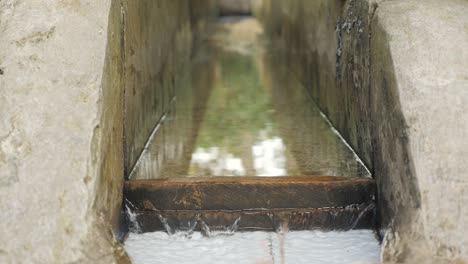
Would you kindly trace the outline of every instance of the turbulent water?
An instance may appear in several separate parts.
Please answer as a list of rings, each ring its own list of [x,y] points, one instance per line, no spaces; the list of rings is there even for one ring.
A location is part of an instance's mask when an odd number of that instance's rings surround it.
[[[188,263],[194,264],[198,263],[255,264],[299,264],[303,263],[312,264],[367,264],[380,263],[380,251],[378,242],[375,240],[373,232],[368,230],[340,232],[301,231],[282,234],[270,232],[240,232],[229,235],[220,235],[206,238],[201,233],[195,232],[190,239],[181,235],[170,236],[164,232],[160,232],[140,234],[131,234],[124,245],[134,264],[167,263],[175,263],[179,264]]]

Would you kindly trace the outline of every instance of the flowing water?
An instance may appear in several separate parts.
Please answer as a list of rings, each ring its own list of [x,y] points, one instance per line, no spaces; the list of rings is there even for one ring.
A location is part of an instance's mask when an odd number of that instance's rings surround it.
[[[131,174],[131,179],[141,179],[202,176],[265,176],[326,175],[356,177],[370,176],[368,172],[352,151],[331,128],[309,96],[305,88],[298,82],[287,61],[281,59],[282,51],[261,37],[262,28],[255,19],[242,19],[238,21],[224,21],[215,26],[215,34],[211,35],[194,50],[191,71],[184,86],[176,88],[176,98],[173,102],[172,111],[168,112]]]
[[[223,21],[214,27],[216,32],[194,47],[190,72],[180,74],[185,78],[184,87],[176,87],[176,100],[171,101],[172,107],[155,131],[131,174],[129,179],[151,179],[177,177],[221,176],[262,176],[327,175],[353,177],[370,177],[369,173],[354,153],[331,127],[309,96],[306,90],[298,81],[292,69],[282,55],[281,49],[262,37],[260,24],[254,19]],[[139,233],[136,221],[125,243],[125,247],[134,263],[348,263],[379,263],[380,248],[372,230],[353,230],[345,232],[289,231],[290,227],[307,224],[312,221],[310,212],[296,212],[281,216],[265,212],[265,217],[271,220],[273,232],[239,232],[239,224],[246,220],[242,214],[233,212],[230,216],[230,226],[218,226],[208,225],[200,214],[192,213],[171,215],[157,214],[167,232]],[[356,227],[364,215],[374,208],[372,204],[346,208],[341,212],[324,209],[324,214],[331,218],[360,210],[350,226]],[[136,217],[129,208],[130,221]]]
[[[137,234],[130,234],[127,240],[125,248],[135,264],[168,263],[175,263],[180,264],[187,263],[196,264],[223,263],[230,264],[234,263],[239,264],[243,263],[250,264],[327,264],[370,264],[379,263],[380,259],[379,243],[375,240],[373,232],[368,230],[354,230],[356,231],[340,232],[301,231],[285,233],[281,235],[271,232],[237,232],[230,236],[222,235],[206,238],[200,233],[196,232],[189,238],[178,236],[170,236],[164,232]]]

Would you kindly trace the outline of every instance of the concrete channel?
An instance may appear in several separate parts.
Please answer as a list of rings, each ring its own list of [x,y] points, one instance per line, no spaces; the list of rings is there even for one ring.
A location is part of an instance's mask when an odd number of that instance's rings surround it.
[[[192,228],[199,230],[205,226],[211,229],[223,226],[230,227],[236,219],[238,230],[274,230],[280,218],[288,222],[290,230],[348,230],[354,228],[374,228],[375,207],[375,183],[368,170],[327,122],[304,87],[296,79],[288,77],[292,74],[287,67],[274,67],[276,63],[285,65],[284,47],[279,47],[263,33],[263,28],[257,19],[250,17],[223,17],[211,22],[203,32],[197,32],[207,38],[195,44],[198,48],[193,50],[188,73],[178,73],[189,76],[190,81],[175,85],[170,110],[155,129],[130,174],[129,178],[124,187],[125,206],[136,216],[135,223],[129,223],[144,232],[169,229],[176,230],[184,229],[176,224],[188,221],[176,220],[179,214],[183,220],[189,216],[203,222]],[[212,79],[198,87],[198,77],[211,69]],[[194,104],[193,96],[203,93],[207,98],[203,104]],[[293,219],[306,214],[301,220]],[[169,216],[177,221],[168,221]]]
[[[144,263],[157,260],[173,262],[182,249],[193,263],[206,263],[215,258],[218,263],[310,263],[311,259],[343,264],[343,258],[362,263],[468,263],[468,236],[463,228],[468,221],[467,135],[468,129],[468,1],[462,0],[196,0],[162,0],[42,1],[0,1],[0,212],[0,263],[132,263]],[[230,251],[211,256],[207,250],[223,244]],[[177,231],[187,234],[177,240]],[[205,254],[194,259],[198,251]],[[141,251],[145,258],[135,257]]]

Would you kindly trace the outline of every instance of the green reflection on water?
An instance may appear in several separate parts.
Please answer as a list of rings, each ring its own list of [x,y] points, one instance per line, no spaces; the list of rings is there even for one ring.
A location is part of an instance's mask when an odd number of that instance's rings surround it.
[[[270,96],[266,94],[251,56],[242,55],[234,52],[223,52],[218,56],[220,63],[221,75],[214,85],[212,93],[208,102],[207,111],[203,124],[198,135],[197,147],[207,148],[215,146],[221,147],[225,151],[237,156],[242,155],[243,141],[249,141],[252,134],[255,134],[262,129],[266,128],[267,124],[272,124],[273,114]]]
[[[211,38],[195,49],[195,53],[192,58],[192,68],[190,72],[181,72],[181,76],[192,75],[188,79],[191,83],[184,82],[177,86],[175,91],[177,99],[148,148],[142,156],[141,161],[136,168],[133,179],[204,176],[270,176],[323,175],[358,177],[369,176],[365,168],[356,159],[353,153],[332,131],[307,93],[305,88],[298,82],[293,73],[294,63],[284,58],[284,50],[273,47],[265,47],[258,39],[240,40],[237,47],[237,39],[232,37],[244,36],[243,32],[236,32],[228,36],[226,28],[237,26],[235,22],[226,25]],[[249,28],[246,22],[244,30]]]

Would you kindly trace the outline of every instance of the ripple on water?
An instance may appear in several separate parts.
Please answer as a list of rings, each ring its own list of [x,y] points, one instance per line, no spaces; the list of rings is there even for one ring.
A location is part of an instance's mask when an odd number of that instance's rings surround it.
[[[273,263],[281,264],[285,263],[298,264],[302,263],[313,264],[317,263],[338,264],[371,264],[380,262],[380,247],[374,236],[373,232],[368,230],[353,230],[355,231],[341,232],[299,231],[286,233],[285,242],[281,244],[281,235],[267,232],[239,232],[229,236],[221,235],[206,238],[200,232],[195,232],[190,239],[183,236],[170,236],[163,232],[159,232],[139,234],[130,234],[125,244],[126,250],[135,264],[162,263],[189,263],[193,264],[200,263],[233,263],[237,264],[246,263],[258,264]],[[280,250],[281,245],[284,245],[284,250]]]

